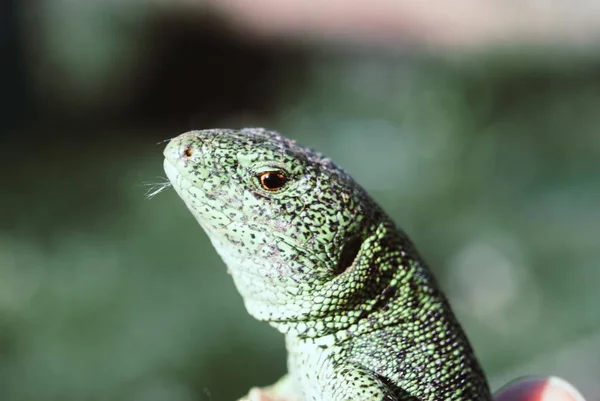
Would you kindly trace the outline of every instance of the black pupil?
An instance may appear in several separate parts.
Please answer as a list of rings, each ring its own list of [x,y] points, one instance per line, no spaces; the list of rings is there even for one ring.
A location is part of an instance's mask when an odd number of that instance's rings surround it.
[[[264,187],[271,190],[275,190],[281,188],[285,184],[286,180],[285,176],[281,173],[274,172],[264,173],[261,180]]]

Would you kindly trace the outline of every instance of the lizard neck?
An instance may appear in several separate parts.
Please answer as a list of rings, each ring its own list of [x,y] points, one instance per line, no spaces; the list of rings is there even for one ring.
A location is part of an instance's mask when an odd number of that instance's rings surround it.
[[[412,319],[416,313],[421,314],[445,309],[445,302],[434,281],[408,237],[390,221],[386,219],[374,226],[363,242],[358,253],[349,267],[325,285],[311,290],[308,298],[301,302],[311,302],[316,306],[307,313],[296,316],[292,319],[283,321],[268,321],[271,325],[284,333],[325,345],[337,343],[353,336],[377,330],[390,325],[395,325]],[[333,305],[328,311],[324,306]],[[325,313],[318,312],[325,308]]]

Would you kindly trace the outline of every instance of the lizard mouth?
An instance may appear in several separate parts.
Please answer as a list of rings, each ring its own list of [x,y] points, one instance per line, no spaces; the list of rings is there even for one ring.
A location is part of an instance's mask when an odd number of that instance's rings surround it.
[[[168,158],[165,158],[163,162],[163,168],[167,176],[167,177],[171,182],[175,180],[180,174],[176,167],[172,164]]]
[[[171,183],[176,192],[181,196],[182,194],[182,190],[188,189],[192,185],[190,181],[185,178],[184,176],[176,166],[169,158],[165,158],[163,163],[163,167],[166,175],[168,179]]]
[[[164,158],[163,167],[167,177],[176,191],[185,201],[189,195],[185,195],[191,188],[195,186],[194,180],[190,179],[196,170],[195,166],[201,166],[205,165],[202,153],[202,147],[203,141],[200,135],[196,132],[192,131],[181,135],[174,138],[168,143],[163,152]],[[198,188],[193,189],[198,190]]]

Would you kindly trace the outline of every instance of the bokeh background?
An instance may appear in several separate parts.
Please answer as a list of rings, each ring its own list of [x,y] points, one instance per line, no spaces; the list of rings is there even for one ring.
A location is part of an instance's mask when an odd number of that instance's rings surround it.
[[[164,1],[2,0],[0,12],[0,401],[100,400],[157,401],[233,400],[245,393],[250,386],[271,384],[286,370],[282,335],[247,315],[222,262],[174,192],[168,190],[148,200],[145,193],[165,180],[161,167],[163,140],[191,129],[254,126],[273,128],[329,155],[357,178],[413,238],[446,290],[495,389],[518,376],[558,374],[576,384],[590,400],[600,400],[600,96],[600,8],[594,1],[562,2],[454,0],[431,6],[428,2],[311,0]]]

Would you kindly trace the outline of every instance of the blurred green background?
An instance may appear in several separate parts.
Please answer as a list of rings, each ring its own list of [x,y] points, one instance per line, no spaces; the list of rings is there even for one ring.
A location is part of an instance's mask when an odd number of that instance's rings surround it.
[[[436,50],[416,42],[392,46],[350,40],[252,35],[224,13],[201,7],[194,10],[166,3],[41,1],[23,3],[12,0],[0,4],[0,178],[0,401],[92,400],[177,401],[237,399],[252,385],[269,385],[286,371],[283,338],[273,328],[249,318],[224,266],[200,228],[172,190],[148,200],[145,195],[153,184],[163,182],[161,141],[193,128],[265,126],[326,153],[349,171],[410,234],[438,276],[460,318],[495,389],[519,376],[556,374],[571,380],[593,401],[600,392],[600,53],[594,46],[519,45]]]

